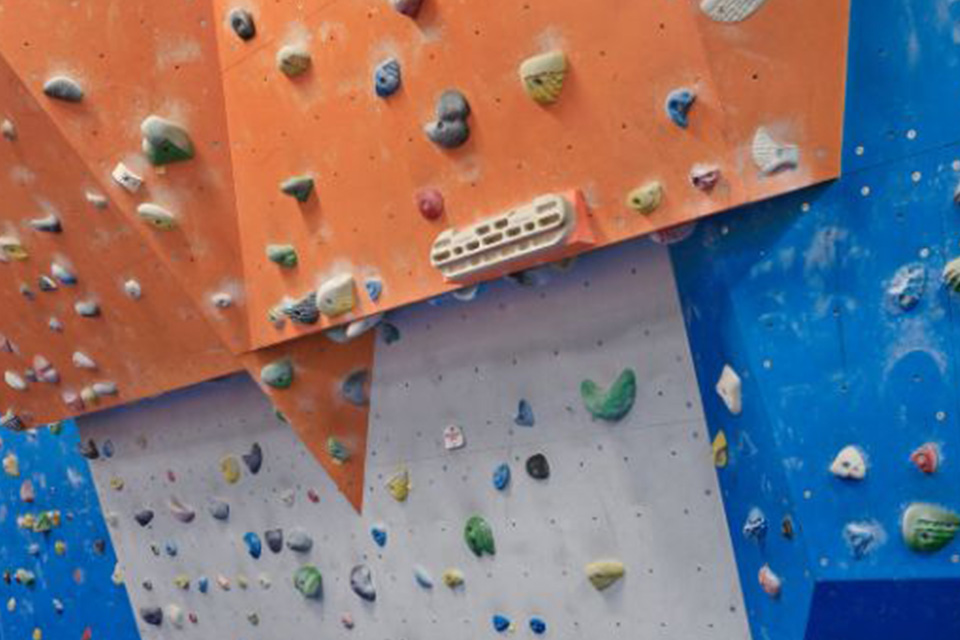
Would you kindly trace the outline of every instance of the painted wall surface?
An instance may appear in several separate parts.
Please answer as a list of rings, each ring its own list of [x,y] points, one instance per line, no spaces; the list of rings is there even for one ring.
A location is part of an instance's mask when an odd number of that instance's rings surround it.
[[[38,630],[46,640],[138,640],[139,636],[126,590],[112,581],[116,559],[86,459],[80,456],[78,430],[73,422],[66,422],[59,434],[48,428],[20,434],[4,432],[0,441],[0,457],[4,458],[4,468],[9,469],[11,455],[17,460],[19,475],[15,477],[6,471],[0,474],[0,566],[3,576],[0,586],[0,637],[4,640],[27,640]],[[60,524],[47,533],[37,533],[18,526],[19,517],[50,510],[60,511]],[[35,574],[35,582],[31,587],[15,579],[17,569],[24,569]],[[23,499],[33,494],[32,503]]]
[[[749,633],[690,357],[665,249],[642,241],[588,257],[566,272],[551,268],[527,276],[550,283],[526,287],[504,282],[485,289],[476,300],[410,308],[391,315],[401,340],[377,345],[365,507],[358,517],[286,425],[276,419],[264,395],[243,376],[207,384],[128,408],[83,418],[83,436],[114,443],[117,455],[92,467],[106,510],[119,517],[113,535],[136,607],[176,605],[197,619],[182,631],[140,625],[145,637],[208,638],[212,634],[249,638],[297,637],[318,632],[329,638],[493,637],[492,615],[506,615],[526,637],[531,616],[543,617],[551,637],[688,637],[747,640]],[[586,376],[606,385],[625,367],[634,367],[639,378],[636,405],[619,424],[594,422],[584,410],[577,390]],[[315,542],[310,554],[263,551],[258,560],[248,554],[243,535],[277,527],[306,530]],[[476,559],[462,540],[465,519],[478,512],[493,524],[496,556]],[[586,562],[619,557],[626,565],[626,578],[606,592],[596,592],[583,574]],[[309,561],[324,572],[324,598],[305,602],[290,584],[294,569]],[[247,454],[255,441],[261,445],[265,463],[255,476],[245,465],[238,483],[229,485],[219,469],[222,457]],[[363,603],[349,588],[350,569],[361,562],[371,567],[377,592],[376,603]],[[408,470],[413,487],[405,503],[396,502],[384,486],[401,467]],[[551,476],[536,481],[524,471],[527,458],[540,451],[550,460]],[[207,500],[215,495],[231,503],[230,521],[215,521],[207,511]],[[446,451],[442,433],[452,423],[464,429],[466,447]],[[173,496],[197,511],[190,524],[175,520],[167,505]],[[502,494],[492,486],[492,471],[503,462],[512,468],[512,482]],[[451,592],[440,580],[448,567],[465,573],[465,587]],[[521,397],[533,407],[534,427],[516,425],[515,419]],[[432,590],[419,587],[413,575],[420,564],[436,581]],[[380,550],[369,531],[376,522],[386,526],[388,541]],[[156,512],[153,521],[143,528],[132,517],[145,506]],[[191,581],[183,591],[172,583],[181,573]],[[347,632],[340,619],[351,614],[357,628]],[[197,591],[201,575],[210,580],[207,594]],[[230,580],[229,592],[216,585],[219,574]],[[123,479],[124,491],[109,488],[113,478]]]

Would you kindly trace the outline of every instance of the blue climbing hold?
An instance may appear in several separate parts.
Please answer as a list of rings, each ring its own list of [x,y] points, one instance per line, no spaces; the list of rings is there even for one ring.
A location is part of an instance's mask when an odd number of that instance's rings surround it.
[[[386,546],[387,542],[387,531],[385,525],[374,525],[371,529],[371,535],[375,543],[382,548]]]
[[[535,419],[532,407],[528,401],[522,398],[519,402],[517,414],[515,420],[515,425],[527,427],[533,427],[535,423]]]
[[[371,301],[376,302],[378,301],[382,294],[383,288],[383,282],[378,278],[369,278],[365,280],[364,285],[367,293]]]
[[[687,128],[689,121],[688,114],[696,99],[696,95],[692,90],[685,88],[681,88],[673,91],[668,95],[666,103],[666,111],[671,120],[677,125],[683,128]]]
[[[103,444],[101,448],[102,454],[107,458],[111,458],[114,454],[114,446],[111,440],[107,439]]]
[[[259,535],[254,532],[248,532],[242,537],[247,547],[249,553],[252,558],[256,559],[260,558],[262,551],[262,544]]]
[[[507,631],[512,626],[510,621],[507,617],[497,614],[492,617],[492,623],[495,630],[499,633],[503,633]]]
[[[362,369],[350,373],[343,381],[341,385],[341,395],[346,401],[355,406],[362,407],[369,404],[369,395],[370,373],[367,369]]]
[[[542,618],[536,617],[532,617],[530,620],[529,625],[532,632],[536,635],[541,635],[545,633],[547,627],[546,623]]]
[[[199,592],[204,594],[208,592],[209,586],[209,581],[207,577],[203,576],[198,579],[197,585]]]
[[[399,61],[394,58],[390,58],[380,63],[377,67],[374,74],[375,88],[376,95],[382,98],[386,98],[392,95],[398,91],[401,85],[401,69]]]
[[[764,514],[759,508],[755,507],[750,510],[746,520],[743,526],[743,535],[747,538],[760,542],[765,538],[768,528],[768,524]]]
[[[499,491],[504,491],[510,483],[511,473],[509,465],[504,462],[496,467],[493,474],[493,486]]]
[[[172,541],[168,541],[165,545],[165,550],[168,556],[172,557],[176,557],[178,554],[178,547],[176,543]]]

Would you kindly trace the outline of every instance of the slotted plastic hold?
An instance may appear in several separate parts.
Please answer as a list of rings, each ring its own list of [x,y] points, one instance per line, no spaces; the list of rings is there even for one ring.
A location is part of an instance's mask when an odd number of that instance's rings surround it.
[[[799,150],[796,146],[777,142],[766,128],[761,127],[756,130],[752,144],[752,155],[754,162],[762,174],[769,176],[783,171],[796,168],[799,164]]]
[[[715,21],[725,23],[734,23],[743,21],[750,17],[764,5],[767,0],[701,0],[700,5],[701,11],[710,18]]]

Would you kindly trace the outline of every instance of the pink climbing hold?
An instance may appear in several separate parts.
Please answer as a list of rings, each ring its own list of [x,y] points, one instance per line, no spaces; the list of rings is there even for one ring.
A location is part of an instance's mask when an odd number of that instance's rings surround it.
[[[419,191],[416,197],[418,209],[423,217],[428,220],[433,221],[438,219],[444,214],[445,208],[445,204],[443,196],[439,190],[431,188],[427,188]]]

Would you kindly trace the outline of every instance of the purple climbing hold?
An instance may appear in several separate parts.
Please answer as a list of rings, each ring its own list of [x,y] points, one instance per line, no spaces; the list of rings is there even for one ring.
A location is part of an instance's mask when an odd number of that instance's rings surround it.
[[[268,547],[273,553],[281,553],[283,546],[283,530],[279,528],[275,529],[272,529],[265,532],[264,537]]]

